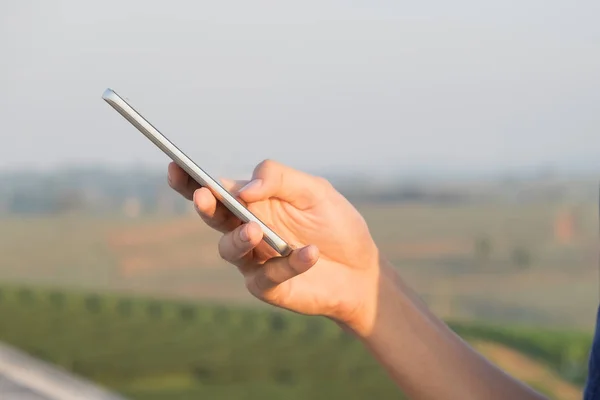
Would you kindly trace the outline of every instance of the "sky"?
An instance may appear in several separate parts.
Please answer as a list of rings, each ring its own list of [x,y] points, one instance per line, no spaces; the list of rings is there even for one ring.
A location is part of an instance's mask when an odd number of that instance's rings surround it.
[[[107,86],[128,99],[147,119],[206,170],[217,174],[249,172],[258,161],[270,158],[304,170],[347,171],[357,170],[382,174],[400,171],[455,170],[473,171],[536,168],[541,165],[600,168],[600,1],[466,1],[264,1],[132,1],[104,0],[100,2],[30,0],[0,4],[0,169],[36,168],[44,169],[67,165],[166,166],[168,159],[100,98]]]

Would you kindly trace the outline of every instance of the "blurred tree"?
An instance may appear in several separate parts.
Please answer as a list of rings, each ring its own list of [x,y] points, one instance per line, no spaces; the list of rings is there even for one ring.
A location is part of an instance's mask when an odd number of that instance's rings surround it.
[[[60,292],[51,292],[49,296],[50,301],[55,307],[60,308],[64,305],[65,299],[64,294]]]
[[[579,343],[573,342],[566,346],[564,346],[562,351],[559,369],[561,374],[568,379],[573,381],[586,376],[587,370],[587,366],[586,361],[589,350],[588,346],[582,345]]]
[[[294,374],[292,370],[288,368],[277,368],[273,373],[273,379],[279,384],[289,385],[294,383]]]
[[[90,295],[85,298],[85,307],[89,312],[96,313],[100,311],[102,306],[102,299],[100,296],[96,295]]]
[[[210,382],[213,377],[213,370],[209,367],[202,365],[197,365],[199,366],[194,366],[192,369],[192,374],[196,380],[197,380],[201,382]]]
[[[63,190],[56,194],[54,201],[54,211],[57,213],[70,213],[84,210],[86,206],[86,202],[83,193],[79,190],[72,189],[70,190]]]
[[[518,246],[513,249],[511,256],[511,259],[514,265],[521,269],[525,269],[530,267],[531,263],[531,255],[528,249],[522,246]]]
[[[116,308],[117,308],[119,314],[123,316],[127,316],[131,315],[133,306],[132,301],[129,299],[120,299],[117,304]]]
[[[193,320],[196,314],[196,310],[193,306],[189,305],[183,305],[185,306],[181,306],[179,312],[181,319],[186,320]]]
[[[287,324],[287,322],[284,316],[283,316],[279,313],[272,313],[270,317],[270,324],[271,330],[276,331],[281,331],[285,329]]]
[[[227,307],[223,306],[216,306],[213,310],[212,317],[213,321],[219,324],[225,324],[229,322],[230,322],[231,318],[230,311]]]
[[[486,265],[489,261],[491,257],[493,248],[492,247],[492,242],[490,237],[486,235],[482,235],[475,239],[475,244],[474,249],[476,261],[481,267]]]
[[[152,302],[148,304],[148,309],[147,307],[148,315],[151,317],[156,318],[160,318],[162,315],[162,304],[156,301],[152,301]]]
[[[24,304],[30,304],[34,301],[34,296],[33,291],[27,288],[23,288],[19,290],[18,295],[19,300]]]

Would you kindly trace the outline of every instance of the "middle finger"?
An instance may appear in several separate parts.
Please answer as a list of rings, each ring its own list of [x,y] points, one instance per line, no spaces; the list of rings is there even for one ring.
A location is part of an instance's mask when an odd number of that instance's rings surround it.
[[[193,193],[192,199],[194,203],[194,207],[205,223],[214,229],[223,233],[231,231],[240,225],[241,221],[231,213],[224,204],[217,200],[212,192],[206,188],[200,188]],[[221,179],[221,185],[235,197],[239,189],[245,185],[248,181],[238,181],[226,179]]]
[[[218,201],[210,190],[204,187],[195,191],[193,197],[194,207],[204,222],[212,228],[223,233],[229,232],[241,225],[241,221],[228,210],[222,203]]]
[[[262,230],[258,224],[254,222],[249,222],[238,227],[234,230],[225,234],[219,242],[219,254],[224,260],[238,266],[242,266],[252,258],[252,250],[261,243],[263,236]]]

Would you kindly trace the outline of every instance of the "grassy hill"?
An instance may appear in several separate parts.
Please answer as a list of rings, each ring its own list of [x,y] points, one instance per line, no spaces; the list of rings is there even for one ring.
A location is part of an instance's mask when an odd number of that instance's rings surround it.
[[[400,398],[398,391],[381,369],[358,343],[330,322],[318,317],[308,317],[266,309],[247,308],[205,303],[200,304],[135,297],[6,286],[0,288],[0,339],[42,358],[115,389],[135,399],[163,399],[216,398],[261,399]],[[450,326],[501,366],[554,398],[568,400],[577,398],[586,373],[586,363],[591,337],[589,333],[548,330],[514,326],[501,326],[455,321]]]

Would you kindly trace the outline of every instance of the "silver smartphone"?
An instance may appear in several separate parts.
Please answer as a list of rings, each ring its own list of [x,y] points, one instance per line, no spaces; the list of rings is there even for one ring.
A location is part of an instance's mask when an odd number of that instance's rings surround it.
[[[215,196],[222,203],[236,216],[243,222],[255,221],[263,230],[263,240],[282,256],[288,256],[292,250],[291,246],[251,212],[220,184],[196,164],[134,109],[131,105],[109,87],[103,94],[102,98],[126,119],[184,170],[200,185],[209,189]]]

